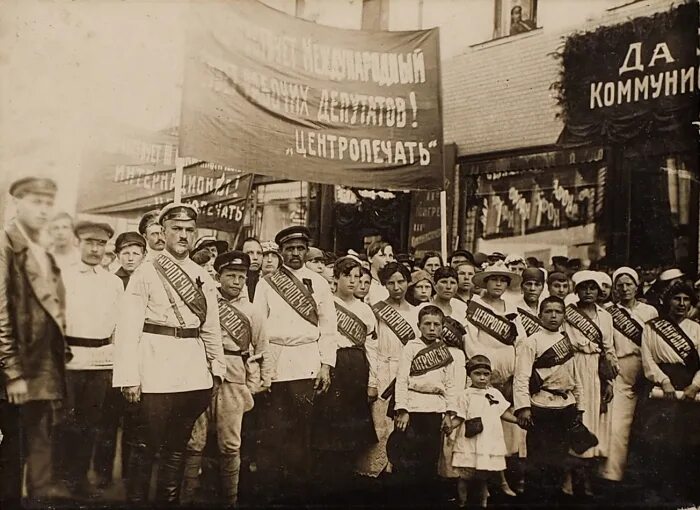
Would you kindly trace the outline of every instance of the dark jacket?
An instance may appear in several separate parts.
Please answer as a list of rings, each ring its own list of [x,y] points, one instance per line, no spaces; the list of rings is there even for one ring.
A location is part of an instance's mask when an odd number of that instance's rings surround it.
[[[121,265],[118,270],[114,274],[119,277],[121,279],[124,289],[125,290],[127,286],[130,279],[131,273],[128,273]]]
[[[64,340],[65,322],[65,293],[60,271],[53,258],[49,254],[50,272],[48,278],[43,276],[38,262],[30,252],[26,239],[13,222],[5,231],[0,233],[0,375],[0,399],[3,395],[6,381],[18,378],[30,380],[47,376],[64,381],[65,362],[71,358],[70,350]],[[55,367],[60,373],[50,374],[44,373],[47,366]],[[47,365],[47,356],[52,356],[53,362]]]

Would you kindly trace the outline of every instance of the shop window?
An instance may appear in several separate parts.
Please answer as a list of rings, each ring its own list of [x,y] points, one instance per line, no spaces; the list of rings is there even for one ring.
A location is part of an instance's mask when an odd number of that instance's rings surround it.
[[[494,38],[506,37],[523,33],[528,32],[537,28],[537,0],[495,0],[494,34]]]

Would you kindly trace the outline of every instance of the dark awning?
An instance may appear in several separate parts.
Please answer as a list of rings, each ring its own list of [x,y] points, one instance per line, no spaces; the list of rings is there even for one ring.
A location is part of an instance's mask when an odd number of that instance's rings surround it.
[[[599,162],[604,158],[604,147],[588,147],[586,148],[555,150],[530,154],[509,156],[477,161],[463,161],[460,165],[462,171],[469,175],[479,175],[489,173],[524,171],[535,169],[542,169]]]

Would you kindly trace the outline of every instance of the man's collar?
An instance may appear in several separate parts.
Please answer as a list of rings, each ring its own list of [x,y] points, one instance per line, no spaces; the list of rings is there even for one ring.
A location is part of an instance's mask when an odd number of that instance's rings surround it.
[[[80,273],[87,273],[91,272],[96,274],[99,270],[98,271],[99,264],[97,265],[91,265],[87,264],[81,260],[79,264],[78,263],[78,268]]]

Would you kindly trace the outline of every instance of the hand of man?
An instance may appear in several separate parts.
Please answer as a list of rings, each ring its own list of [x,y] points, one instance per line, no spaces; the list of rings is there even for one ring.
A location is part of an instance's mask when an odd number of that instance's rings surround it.
[[[373,387],[368,387],[367,391],[367,395],[368,403],[372,403],[378,399],[378,392],[377,388]]]
[[[217,376],[213,376],[212,397],[213,398],[216,396],[221,386],[222,382],[223,381],[221,377]]]
[[[127,402],[132,403],[137,403],[140,401],[141,393],[141,386],[139,385],[137,386],[123,387],[121,391]]]
[[[691,383],[690,385],[689,385],[684,389],[682,399],[687,400],[694,400],[698,392],[699,390],[700,392],[700,387],[697,386]]]
[[[314,382],[314,389],[317,394],[322,394],[327,392],[330,386],[331,381],[330,372],[330,366],[328,365],[322,364],[319,372]]]
[[[24,404],[28,398],[28,387],[25,379],[17,378],[7,382],[6,389],[7,396],[9,403],[17,405]]]
[[[404,410],[398,410],[394,420],[395,428],[400,431],[404,432],[407,428],[409,423],[409,415],[408,411]]]
[[[613,387],[612,384],[607,384],[604,389],[603,391],[602,400],[603,403],[608,404],[612,401],[614,393]]]
[[[669,399],[675,399],[676,397],[675,393],[675,389],[669,379],[665,379],[662,384],[662,388],[664,393],[664,396]]]
[[[521,409],[515,412],[518,422],[518,424],[521,428],[526,430],[532,427],[534,423],[532,417],[532,413],[530,408],[525,408]]]

